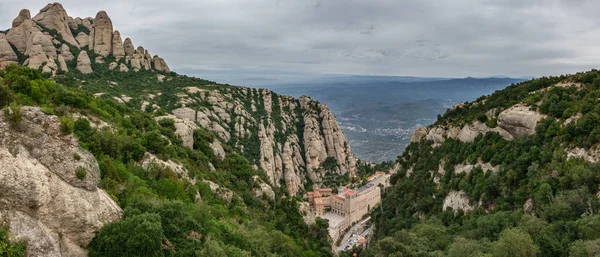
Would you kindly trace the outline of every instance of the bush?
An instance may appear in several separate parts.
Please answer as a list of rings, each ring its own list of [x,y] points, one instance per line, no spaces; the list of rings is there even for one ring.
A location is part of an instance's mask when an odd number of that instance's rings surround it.
[[[74,152],[73,157],[74,159],[78,161],[81,160],[81,156],[79,154],[75,153]]]
[[[71,134],[73,131],[74,127],[74,123],[73,119],[69,116],[61,116],[63,117],[59,117],[60,125],[61,132],[65,135]]]
[[[76,171],[76,175],[79,180],[82,180],[86,178],[87,172],[85,168],[81,167],[79,167]]]
[[[17,103],[12,103],[8,108],[4,109],[4,114],[7,119],[12,128],[18,127],[21,123],[23,118],[22,110],[21,106],[16,104]]]
[[[15,243],[10,241],[9,238],[9,234],[8,230],[0,226],[0,256],[7,257],[19,257],[24,256],[25,252],[26,244],[23,242],[19,242]]]
[[[8,87],[2,83],[0,83],[0,107],[3,107],[8,106],[8,105],[13,99],[14,98],[12,93]]]
[[[120,221],[106,225],[100,231],[93,239],[88,247],[90,257],[133,256],[155,257],[153,256],[164,256],[163,247],[162,242],[164,238],[160,216],[156,214],[143,213],[145,214],[135,215],[131,217],[127,217]]]

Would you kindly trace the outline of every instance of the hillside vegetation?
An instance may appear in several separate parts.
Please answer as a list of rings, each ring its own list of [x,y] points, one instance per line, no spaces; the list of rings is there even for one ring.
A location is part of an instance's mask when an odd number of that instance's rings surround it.
[[[44,79],[39,71],[10,64],[4,71],[0,71],[0,105],[6,107],[10,102],[11,118],[18,125],[19,106],[26,105],[40,106],[45,113],[59,116],[64,133],[75,133],[83,148],[94,154],[100,164],[101,178],[100,186],[124,209],[123,219],[103,227],[88,247],[90,256],[208,256],[330,256],[330,246],[327,240],[327,223],[321,220],[310,226],[305,224],[298,210],[298,197],[289,196],[284,188],[274,188],[276,197],[256,196],[251,189],[259,187],[255,175],[266,180],[265,173],[255,169],[244,157],[231,152],[222,159],[216,158],[212,150],[206,146],[215,135],[199,127],[194,135],[195,149],[183,147],[181,138],[176,137],[172,119],[158,122],[150,115],[107,98],[97,98],[82,90],[67,87],[48,79]],[[158,165],[144,169],[139,164],[146,152],[182,164],[188,174],[176,173],[171,169]],[[22,245],[4,246],[6,236],[1,236],[0,245],[12,252],[22,250]],[[221,186],[222,190],[215,193],[207,182],[202,181],[211,181]],[[231,198],[227,199],[221,196],[228,191],[232,192]],[[102,130],[93,124],[106,123]],[[208,167],[209,162],[214,165],[214,170]]]
[[[379,208],[372,214],[376,224],[376,234],[367,251],[363,251],[359,256],[597,256],[600,252],[600,202],[598,198],[600,178],[597,152],[600,141],[600,71],[594,70],[567,76],[541,78],[512,85],[489,96],[482,97],[473,102],[460,105],[444,114],[435,124],[426,129],[429,134],[413,141],[397,162],[403,168],[391,178],[392,186],[384,193],[382,212]],[[543,116],[532,133],[516,137],[486,130],[471,140],[450,135],[451,127],[468,128],[479,121],[490,128],[511,128],[505,124],[498,125],[498,120],[503,121],[502,112],[517,104],[525,105],[529,109],[521,112],[535,112]],[[447,129],[442,139],[428,140],[436,128]]]

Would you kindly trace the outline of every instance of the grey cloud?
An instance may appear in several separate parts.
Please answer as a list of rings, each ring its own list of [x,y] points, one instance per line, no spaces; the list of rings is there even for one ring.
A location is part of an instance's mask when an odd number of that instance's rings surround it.
[[[594,68],[600,63],[600,32],[596,29],[600,23],[596,13],[600,8],[600,2],[589,0],[444,0],[252,0],[207,1],[177,0],[88,1],[66,0],[61,3],[71,16],[94,17],[97,11],[106,10],[123,37],[131,37],[135,45],[142,45],[154,54],[163,56],[173,69],[189,72],[195,69],[210,70],[242,70],[249,73],[267,71],[289,72],[388,75],[442,76],[452,77],[497,75],[524,76],[556,75]],[[38,0],[0,0],[0,29],[9,27],[13,19],[21,8],[29,8],[34,14],[48,2]]]

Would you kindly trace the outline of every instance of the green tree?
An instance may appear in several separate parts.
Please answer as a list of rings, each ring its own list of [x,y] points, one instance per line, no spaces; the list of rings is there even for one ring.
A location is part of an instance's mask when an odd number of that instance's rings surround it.
[[[537,248],[534,243],[530,236],[525,232],[519,229],[515,228],[510,228],[503,231],[499,237],[498,241],[494,242],[492,249],[493,256],[502,257],[530,257],[536,256]]]
[[[156,257],[165,256],[163,249],[163,240],[165,239],[159,214],[153,214],[145,213],[124,218],[123,220],[105,225],[91,242],[88,247],[90,257],[132,256],[149,257]]]

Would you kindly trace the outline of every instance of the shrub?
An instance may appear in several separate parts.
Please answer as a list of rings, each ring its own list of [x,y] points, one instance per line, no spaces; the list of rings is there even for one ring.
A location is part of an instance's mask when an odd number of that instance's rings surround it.
[[[0,83],[0,107],[8,106],[8,105],[12,100],[14,98],[12,93],[8,87],[2,83]]]
[[[76,171],[76,175],[79,180],[82,180],[86,178],[87,172],[85,168],[81,167],[79,167]]]
[[[61,132],[65,135],[71,134],[73,131],[74,127],[74,123],[73,119],[69,116],[61,116],[63,117],[59,117],[60,125]]]
[[[24,256],[25,252],[26,244],[23,242],[17,242],[17,243],[9,241],[9,234],[8,230],[0,226],[0,256],[13,257],[17,257]]]
[[[4,109],[4,114],[9,123],[13,128],[17,127],[21,124],[23,117],[22,110],[21,106],[16,104],[17,103],[12,103],[9,108]]]
[[[74,159],[78,161],[81,160],[81,156],[79,154],[75,153],[74,152],[73,157]]]

